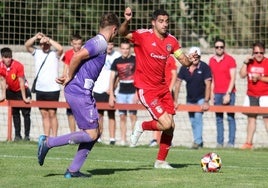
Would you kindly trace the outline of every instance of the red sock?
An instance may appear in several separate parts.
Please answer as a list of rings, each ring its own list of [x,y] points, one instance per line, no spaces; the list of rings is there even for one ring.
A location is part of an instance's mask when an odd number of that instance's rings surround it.
[[[160,144],[159,148],[158,157],[157,155],[157,160],[160,160],[165,161],[166,158],[168,154],[172,141],[173,135],[168,135],[163,132],[161,136]]]
[[[146,121],[142,123],[142,126],[143,130],[152,130],[150,131],[155,130],[159,130],[157,126],[158,121],[154,120],[150,120],[152,121]]]

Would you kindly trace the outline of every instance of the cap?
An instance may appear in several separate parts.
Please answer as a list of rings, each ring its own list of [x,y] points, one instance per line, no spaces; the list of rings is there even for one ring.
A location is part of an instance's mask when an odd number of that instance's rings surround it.
[[[200,57],[201,55],[201,51],[199,47],[191,47],[189,51],[189,54],[194,53],[196,52]]]

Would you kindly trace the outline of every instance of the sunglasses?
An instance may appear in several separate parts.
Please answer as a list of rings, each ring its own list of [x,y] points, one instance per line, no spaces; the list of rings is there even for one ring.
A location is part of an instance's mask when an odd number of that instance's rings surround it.
[[[263,56],[264,52],[253,52],[253,54],[262,54]]]
[[[224,49],[224,46],[215,46],[216,49]]]

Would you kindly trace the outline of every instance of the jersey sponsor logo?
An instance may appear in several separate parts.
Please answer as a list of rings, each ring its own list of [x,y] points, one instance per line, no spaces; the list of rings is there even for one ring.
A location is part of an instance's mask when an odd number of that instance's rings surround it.
[[[93,88],[94,84],[94,81],[91,79],[85,79],[84,86],[85,89],[89,89]]]
[[[167,44],[166,49],[168,52],[171,52],[172,48],[172,45],[171,44]]]
[[[151,53],[150,56],[154,58],[163,60],[167,59],[167,56],[154,54],[155,53]]]
[[[155,107],[156,111],[160,114],[163,113],[163,110],[161,106],[157,106]]]
[[[251,68],[250,72],[255,73],[259,73],[260,74],[264,73],[264,68],[262,67],[251,67]]]

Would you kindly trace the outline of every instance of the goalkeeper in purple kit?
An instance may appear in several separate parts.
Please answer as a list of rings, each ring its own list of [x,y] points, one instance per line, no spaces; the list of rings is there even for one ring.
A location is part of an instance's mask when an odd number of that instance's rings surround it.
[[[38,145],[38,161],[41,167],[42,166],[47,153],[52,148],[70,144],[79,144],[77,152],[72,162],[66,171],[64,175],[66,178],[79,177],[88,177],[89,175],[80,172],[80,170],[92,148],[100,135],[98,120],[98,113],[95,100],[92,95],[92,90],[102,68],[105,62],[107,43],[113,40],[116,35],[117,35],[120,24],[118,17],[112,13],[108,13],[101,16],[99,34],[87,41],[82,49],[76,53],[74,55],[71,61],[67,77],[61,77],[57,79],[57,83],[64,85],[65,98],[71,109],[76,120],[78,126],[80,130],[72,133],[56,137],[48,137],[42,134],[39,138]]]

